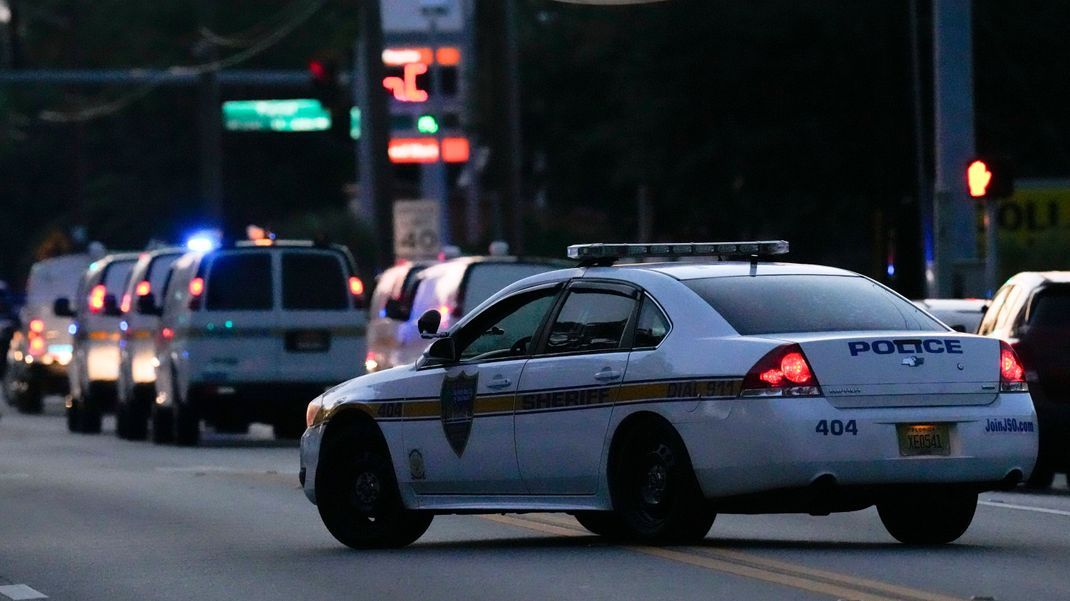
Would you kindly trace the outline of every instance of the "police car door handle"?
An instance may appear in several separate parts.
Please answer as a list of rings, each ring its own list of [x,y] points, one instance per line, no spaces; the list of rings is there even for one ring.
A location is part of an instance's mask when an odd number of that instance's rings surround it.
[[[499,375],[493,378],[492,381],[487,384],[487,387],[493,389],[500,389],[505,388],[511,385],[511,380],[508,378]]]
[[[594,376],[596,380],[603,381],[609,381],[618,379],[622,376],[622,372],[614,369],[607,368],[597,372]]]

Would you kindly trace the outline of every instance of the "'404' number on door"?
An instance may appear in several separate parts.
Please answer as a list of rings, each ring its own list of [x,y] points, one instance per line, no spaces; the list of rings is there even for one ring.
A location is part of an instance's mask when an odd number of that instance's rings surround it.
[[[837,436],[841,436],[846,434],[857,435],[858,431],[856,421],[854,420],[849,420],[845,422],[840,420],[820,420],[815,428],[815,432],[826,436],[830,435]]]

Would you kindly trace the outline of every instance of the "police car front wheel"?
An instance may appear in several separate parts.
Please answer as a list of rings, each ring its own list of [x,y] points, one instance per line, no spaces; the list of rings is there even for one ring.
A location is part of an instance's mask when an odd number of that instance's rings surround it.
[[[919,490],[911,494],[905,494],[877,504],[879,516],[890,535],[902,543],[914,545],[936,545],[949,543],[961,537],[971,524],[977,505],[977,493]]]
[[[343,432],[337,432],[325,440],[321,455],[320,473],[317,484],[317,505],[325,526],[338,541],[350,547],[359,549],[370,548],[401,547],[415,541],[427,530],[433,518],[431,513],[408,510],[403,507],[389,456],[380,436],[369,424],[355,424]]]

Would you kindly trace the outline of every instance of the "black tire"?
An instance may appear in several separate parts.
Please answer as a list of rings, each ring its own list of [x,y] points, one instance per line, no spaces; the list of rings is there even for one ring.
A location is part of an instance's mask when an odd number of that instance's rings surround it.
[[[26,414],[39,414],[43,412],[43,396],[42,383],[35,378],[31,378],[22,383],[22,389],[16,397],[16,407],[19,413]]]
[[[138,399],[134,399],[125,406],[126,432],[128,440],[140,441],[146,439],[148,434],[148,407]]]
[[[151,439],[154,444],[167,444],[173,442],[174,432],[174,417],[172,408],[168,407],[164,407],[154,404],[151,411],[152,431]]]
[[[950,543],[962,536],[971,524],[977,506],[977,493],[970,493],[939,491],[917,491],[916,493],[900,496],[877,504],[878,513],[886,529],[894,538],[902,543],[912,545],[938,545]]]
[[[174,409],[174,443],[180,446],[195,446],[199,443],[200,435],[200,420],[195,408],[187,403],[176,403]]]
[[[102,428],[102,412],[96,398],[92,393],[91,387],[85,391],[83,398],[75,400],[75,404],[78,408],[77,417],[78,432],[85,434],[97,434],[101,432]]]
[[[120,401],[116,405],[115,409],[116,423],[115,432],[117,437],[121,439],[129,439],[129,435],[128,430],[129,426],[128,405]]]
[[[619,515],[610,511],[580,511],[572,514],[579,523],[586,529],[594,534],[608,538],[615,539],[620,539],[625,537],[628,531]]]
[[[620,520],[625,534],[630,538],[649,543],[690,543],[703,539],[717,516],[702,495],[686,450],[677,433],[667,424],[650,421],[636,425],[625,432],[610,466],[610,479],[614,509]]]
[[[433,513],[406,510],[402,504],[390,458],[385,443],[373,425],[357,424],[343,432],[336,432],[326,440],[321,452],[317,481],[317,506],[322,520],[330,533],[341,543],[356,549],[403,547],[415,541],[426,531],[433,519]]]
[[[1038,462],[1030,476],[1025,482],[1026,488],[1033,489],[1047,489],[1052,487],[1054,481],[1055,473],[1053,469],[1049,466]]]
[[[65,403],[65,410],[67,426],[69,432],[75,433],[79,431],[80,424],[79,405],[72,396],[67,396]]]

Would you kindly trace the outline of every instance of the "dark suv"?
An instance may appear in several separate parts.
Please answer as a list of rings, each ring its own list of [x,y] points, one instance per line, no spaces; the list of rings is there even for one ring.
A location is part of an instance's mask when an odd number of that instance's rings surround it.
[[[1029,482],[1033,486],[1050,486],[1055,472],[1070,472],[1070,272],[1022,272],[1012,277],[998,290],[979,325],[978,334],[1005,339],[1015,348],[1026,370],[1026,377],[1037,412],[1040,431],[1040,450],[1037,465]]]

